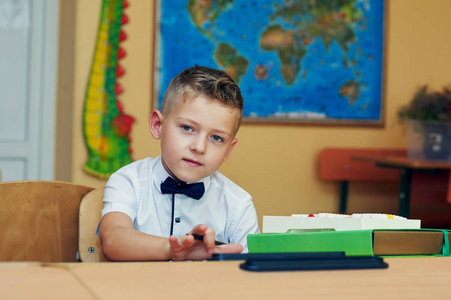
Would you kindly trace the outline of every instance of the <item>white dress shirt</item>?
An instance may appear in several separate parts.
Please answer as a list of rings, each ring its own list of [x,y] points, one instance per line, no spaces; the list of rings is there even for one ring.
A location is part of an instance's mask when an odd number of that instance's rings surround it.
[[[243,253],[247,253],[247,234],[259,233],[256,210],[253,204],[251,196],[244,190],[217,171],[210,176],[197,182],[204,182],[205,190],[203,197],[198,200],[193,199],[183,194],[175,194],[174,219],[171,221],[172,205],[172,194],[161,194],[160,185],[169,175],[162,165],[161,156],[154,158],[146,158],[132,163],[122,168],[110,176],[104,191],[104,207],[102,211],[102,217],[109,212],[122,212],[129,216],[133,221],[135,229],[148,234],[163,237],[169,237],[171,225],[173,221],[173,234],[178,237],[191,231],[196,224],[205,224],[216,232],[216,240],[227,243],[240,243],[243,247]]]

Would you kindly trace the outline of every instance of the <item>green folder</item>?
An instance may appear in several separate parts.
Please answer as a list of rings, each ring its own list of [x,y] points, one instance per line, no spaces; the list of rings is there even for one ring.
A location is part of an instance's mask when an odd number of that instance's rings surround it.
[[[424,229],[406,230],[364,230],[342,231],[327,231],[296,233],[275,233],[253,234],[247,236],[249,253],[264,253],[273,252],[277,253],[286,252],[344,252],[348,256],[366,256],[377,255],[390,256],[395,255],[399,256],[412,255],[430,255],[449,256],[449,246],[450,232],[447,230]]]

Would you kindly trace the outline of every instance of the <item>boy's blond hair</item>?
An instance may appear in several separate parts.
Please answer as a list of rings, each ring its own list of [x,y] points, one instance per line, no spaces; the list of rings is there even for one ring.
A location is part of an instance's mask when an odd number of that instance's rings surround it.
[[[239,113],[235,133],[239,130],[243,112],[243,100],[240,89],[233,79],[229,75],[223,71],[206,67],[196,65],[195,67],[185,69],[172,79],[166,91],[162,101],[161,110],[163,116],[167,116],[180,100],[184,101],[193,99],[201,95],[205,96],[211,99],[215,99],[225,106],[238,109]]]

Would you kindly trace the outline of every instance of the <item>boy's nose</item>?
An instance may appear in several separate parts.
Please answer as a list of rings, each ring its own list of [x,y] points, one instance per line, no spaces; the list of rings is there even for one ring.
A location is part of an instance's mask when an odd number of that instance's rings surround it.
[[[199,136],[193,140],[190,148],[192,152],[196,153],[201,154],[205,153],[206,145],[206,141],[204,137]]]

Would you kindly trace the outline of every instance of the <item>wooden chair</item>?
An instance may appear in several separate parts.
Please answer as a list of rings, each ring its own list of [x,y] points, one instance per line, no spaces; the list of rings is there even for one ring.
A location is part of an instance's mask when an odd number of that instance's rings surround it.
[[[98,188],[86,195],[81,201],[79,213],[79,252],[81,261],[86,262],[103,262],[108,260],[104,257],[99,237],[96,234],[97,226],[101,216],[101,211],[103,207],[103,188]]]
[[[362,156],[366,155],[383,156],[406,156],[406,150],[400,149],[373,149],[351,148],[326,148],[320,152],[318,161],[319,165],[319,176],[321,180],[330,181],[335,181],[340,182],[340,196],[339,213],[345,214],[347,210],[348,187],[350,181],[400,181],[400,171],[396,169],[388,169],[377,167],[374,163],[370,162],[352,160],[352,156]]]
[[[28,261],[51,262],[77,262],[78,225],[78,213],[81,199],[94,188],[65,182],[51,181],[18,181],[0,183],[0,261]]]

